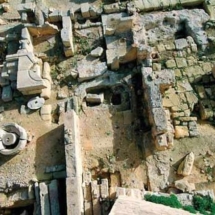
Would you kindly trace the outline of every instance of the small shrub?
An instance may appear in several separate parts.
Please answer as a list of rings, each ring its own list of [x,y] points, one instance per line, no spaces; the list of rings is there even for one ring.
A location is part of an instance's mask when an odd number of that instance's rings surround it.
[[[189,205],[185,205],[187,206],[183,206],[183,210],[185,210],[191,213],[196,214],[196,211],[193,206]]]
[[[205,196],[203,197],[196,195],[193,198],[193,204],[195,209],[201,213],[206,215],[210,213],[205,212],[207,211],[212,212],[212,210],[215,210],[215,204],[210,196]],[[214,214],[213,212],[212,214]]]
[[[161,204],[175,208],[182,208],[182,207],[181,203],[180,203],[175,195],[171,195],[168,197],[163,196],[149,195],[145,195],[145,199],[146,201],[155,202],[153,203]]]

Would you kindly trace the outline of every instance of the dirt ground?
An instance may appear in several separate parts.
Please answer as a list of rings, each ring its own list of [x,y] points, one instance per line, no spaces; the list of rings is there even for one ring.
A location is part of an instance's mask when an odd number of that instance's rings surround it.
[[[5,110],[1,115],[1,119],[0,126],[6,123],[15,122],[25,128],[29,135],[32,140],[28,143],[27,147],[20,153],[14,156],[0,156],[0,174],[6,181],[10,181],[12,183],[20,182],[23,184],[28,184],[32,180],[46,180],[52,178],[52,174],[46,174],[45,169],[46,167],[65,163],[64,153],[63,130],[63,126],[55,123],[43,122],[39,114],[39,110],[33,111],[26,115],[21,115],[19,111],[21,104],[26,104],[27,98],[19,97],[20,101],[0,104],[4,106]],[[56,106],[56,102],[54,99],[57,95],[53,93],[53,98],[46,103],[53,104],[53,110]]]

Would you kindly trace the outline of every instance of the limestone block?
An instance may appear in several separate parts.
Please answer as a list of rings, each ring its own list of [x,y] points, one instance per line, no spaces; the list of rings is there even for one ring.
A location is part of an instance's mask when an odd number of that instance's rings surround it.
[[[44,18],[43,13],[39,7],[35,7],[35,12],[34,10],[35,18],[35,23],[38,25],[42,26],[44,23]]]
[[[121,187],[117,187],[116,193],[116,197],[122,196],[126,196],[126,188]]]
[[[167,51],[174,50],[175,50],[175,44],[174,43],[169,41],[170,42],[167,41],[165,45],[165,47]]]
[[[155,78],[154,83],[155,83],[160,86],[161,92],[162,92],[171,86],[173,86],[175,82],[175,74],[173,70],[167,69],[166,70],[162,70],[159,72],[155,72]]]
[[[71,20],[69,16],[64,16],[66,17],[62,17],[63,29],[61,31],[61,35],[62,41],[65,47],[71,47],[71,46],[73,42],[72,39],[73,41],[72,34],[72,24]]]
[[[172,60],[167,60],[166,63],[166,67],[169,68],[175,68],[176,67],[176,63],[174,59],[170,59]]]
[[[50,205],[51,211],[51,215],[59,215],[60,213],[59,199],[58,188],[58,184],[57,180],[52,180],[50,184],[48,185],[49,193]]]
[[[79,82],[89,80],[97,77],[101,75],[107,71],[107,66],[105,62],[98,62],[100,63],[92,64],[78,64],[77,70],[79,74],[79,79],[77,80],[81,81]]]
[[[158,52],[164,52],[166,50],[165,47],[163,43],[161,43],[157,45],[157,48]]]
[[[193,152],[190,152],[181,163],[178,168],[177,173],[177,174],[181,175],[186,176],[190,175],[192,170],[195,157]]]
[[[48,19],[50,22],[57,22],[61,21],[62,17],[61,16],[61,12],[59,10],[55,10],[53,11],[49,14]]]
[[[67,214],[82,214],[83,210],[83,200],[81,196],[81,178],[71,177],[67,178],[66,179],[66,190],[67,208]]]
[[[101,181],[100,190],[101,194],[101,198],[105,199],[105,198],[109,197],[109,192],[108,179],[102,179]]]
[[[176,85],[177,89],[178,94],[179,93],[183,93],[193,91],[193,89],[191,85],[190,84],[187,79],[183,79],[185,80],[181,80],[177,81]]]
[[[186,179],[183,179],[175,181],[175,187],[180,190],[184,192],[188,192],[189,193],[195,190],[195,184],[193,183],[189,183]]]
[[[213,117],[213,111],[211,105],[210,100],[201,100],[199,103],[200,111],[200,115],[202,120],[204,120],[209,119]]]
[[[86,99],[87,102],[92,103],[99,103],[97,104],[103,103],[104,99],[104,94],[103,93],[101,94],[87,94]]]
[[[163,108],[152,108],[152,117],[154,122],[153,123],[153,131],[156,133],[154,134],[158,134],[165,133],[167,130],[167,125],[166,114]]]
[[[197,124],[196,121],[191,121],[188,123],[189,133],[191,137],[194,137],[199,135],[199,133],[197,128]]]
[[[181,50],[188,47],[188,44],[186,39],[179,39],[175,40],[175,45],[177,50]]]
[[[51,215],[50,209],[49,196],[48,189],[47,185],[43,182],[39,184],[40,194],[40,201],[41,211],[41,215]]]
[[[157,135],[155,139],[155,145],[157,150],[166,150],[168,147],[167,137],[166,134],[160,134],[162,135]]]
[[[127,214],[138,215],[145,215],[145,214],[149,215],[153,215],[162,214],[162,213],[166,215],[190,215],[190,213],[184,210],[172,208],[159,204],[153,203],[139,199],[134,198],[125,196],[120,196],[116,201],[112,208],[110,213],[108,214],[111,215]]]
[[[203,62],[202,64],[202,68],[205,74],[211,74],[212,68],[212,64],[209,62]],[[213,73],[212,72],[212,74],[213,74]]]
[[[100,190],[99,185],[98,185],[96,180],[95,180],[91,182],[91,188],[92,198],[95,199],[99,198],[100,196]]]
[[[50,73],[51,73],[51,69],[49,63],[48,62],[44,62],[43,66],[43,70],[42,77],[43,79],[47,79],[48,81],[52,82],[52,79]]]
[[[51,96],[51,84],[49,80],[45,79],[44,78],[43,82],[46,87],[47,88],[42,89],[41,92],[40,97],[44,98],[45,99],[49,99]]]
[[[162,107],[162,99],[159,87],[156,85],[155,85],[151,87],[150,88],[145,90],[146,99],[148,100],[150,108],[158,108]]]
[[[107,14],[112,13],[120,12],[120,7],[118,3],[114,3],[112,4],[104,5],[104,12],[107,13]]]
[[[2,96],[1,97],[4,102],[7,102],[12,101],[13,97],[12,94],[12,90],[10,85],[6,86],[5,85],[2,89]]]
[[[28,26],[28,29],[32,36],[36,37],[40,36],[53,35],[57,34],[59,31],[58,27],[57,26],[46,21],[42,26]]]
[[[195,88],[199,97],[202,99],[206,99],[207,97],[204,87],[201,85],[197,85],[199,86],[195,86]]]
[[[153,69],[153,71],[160,71],[161,69],[161,64],[157,63],[153,63],[152,67]]]
[[[120,181],[120,173],[116,172],[117,173],[110,174],[110,196],[111,198],[115,198],[116,197],[116,193],[117,187],[119,187],[121,182]]]
[[[19,13],[26,12],[33,12],[35,8],[35,6],[36,6],[34,2],[29,2],[27,3],[20,4],[17,6],[17,10]]]
[[[87,1],[86,3],[82,3],[81,6],[81,13],[84,18],[89,18],[90,16],[90,5]]]
[[[100,57],[101,56],[103,52],[103,48],[101,47],[97,47],[97,48],[91,51],[90,54],[91,56],[96,57]]]
[[[40,115],[42,119],[42,120],[47,121],[51,121],[52,117],[51,112],[52,114],[52,105],[43,105],[40,111]]]
[[[185,58],[175,58],[178,69],[179,68],[187,67],[187,63]]]
[[[187,116],[183,117],[179,117],[179,120],[183,122],[196,121],[197,121],[197,117],[194,117]]]
[[[68,48],[66,47],[64,47],[64,53],[66,57],[70,57],[74,55],[74,47],[73,46]]]
[[[189,131],[187,126],[175,126],[175,138],[178,138],[176,139],[181,138],[188,137],[189,135]]]

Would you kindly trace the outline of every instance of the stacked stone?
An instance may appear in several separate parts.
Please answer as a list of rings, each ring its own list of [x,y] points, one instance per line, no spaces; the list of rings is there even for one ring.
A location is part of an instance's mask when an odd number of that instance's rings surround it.
[[[83,18],[94,18],[100,16],[103,11],[103,8],[101,7],[99,7],[95,5],[91,5],[87,2],[83,3],[81,5],[81,13]]]
[[[166,149],[172,146],[173,144],[173,138],[171,138],[173,131],[170,120],[169,114],[164,109],[162,104],[162,100],[161,89],[165,89],[174,84],[175,80],[175,78],[173,70],[166,70],[159,72],[153,72],[151,67],[142,67],[142,73],[144,93],[145,100],[148,101],[147,106],[148,104],[149,121],[152,127],[152,134],[155,140],[155,144],[157,149],[162,150]]]

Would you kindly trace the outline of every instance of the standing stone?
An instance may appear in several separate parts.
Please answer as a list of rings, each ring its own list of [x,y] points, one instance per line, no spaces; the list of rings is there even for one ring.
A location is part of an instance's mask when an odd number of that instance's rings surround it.
[[[39,186],[37,182],[34,184],[35,197],[36,197],[35,211],[35,215],[41,215],[41,214],[40,207],[41,209],[40,205],[40,201],[39,190]]]
[[[189,173],[191,173],[194,161],[194,153],[192,152],[188,154],[179,166],[177,173],[180,175],[187,176],[191,174]]]
[[[58,185],[57,180],[52,180],[50,184],[48,185],[49,189],[49,195],[51,210],[51,214],[54,215],[59,215],[60,213],[59,200],[58,189]]]
[[[48,193],[48,189],[47,185],[43,182],[39,184],[40,192],[40,199],[41,211],[41,215],[51,215],[50,210],[50,206]]]

